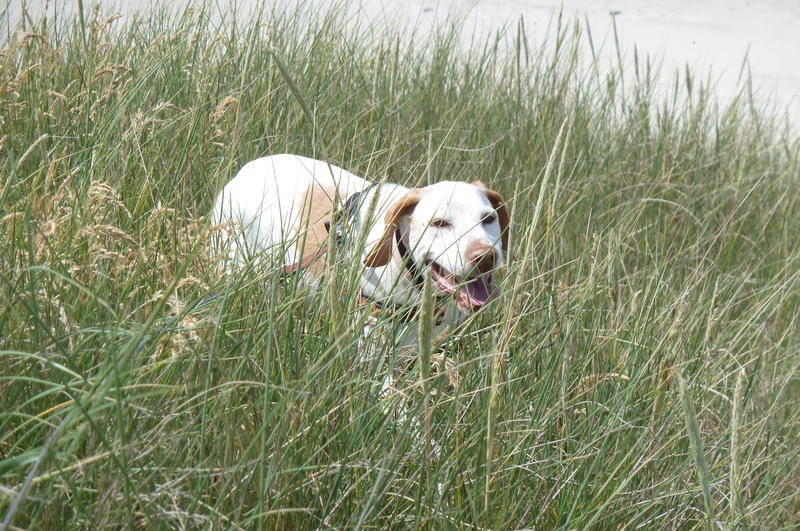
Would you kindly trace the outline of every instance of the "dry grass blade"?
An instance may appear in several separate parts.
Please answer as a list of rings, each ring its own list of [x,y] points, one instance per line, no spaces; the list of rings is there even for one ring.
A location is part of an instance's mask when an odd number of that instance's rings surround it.
[[[711,498],[710,480],[703,446],[695,408],[686,383],[682,376],[678,374],[679,391],[680,399],[684,415],[685,423],[699,482],[702,490],[703,501],[706,509],[706,519],[708,527],[713,529],[714,514],[712,496]]]
[[[745,368],[741,368],[737,373],[732,402],[730,444],[730,486],[729,501],[730,505],[729,514],[729,524],[732,529],[738,528],[743,511],[741,496],[741,486],[742,474],[740,470],[741,445],[740,434],[742,419],[743,397],[746,378]]]
[[[431,397],[431,360],[433,352],[433,339],[434,305],[432,289],[432,280],[430,275],[424,275],[422,295],[419,316],[419,357],[420,377],[424,392],[422,418],[421,424],[423,428],[425,449],[427,456],[431,458],[431,430],[432,408],[430,403]]]

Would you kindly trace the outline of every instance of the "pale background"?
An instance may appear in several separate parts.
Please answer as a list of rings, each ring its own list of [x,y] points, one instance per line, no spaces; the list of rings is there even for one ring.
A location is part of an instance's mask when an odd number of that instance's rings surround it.
[[[797,129],[800,122],[800,0],[436,0],[354,0],[339,2],[355,17],[377,29],[390,24],[421,29],[423,33],[435,25],[455,17],[462,26],[462,39],[467,42],[476,35],[480,37],[502,27],[515,27],[522,16],[530,42],[540,41],[560,8],[567,18],[578,18],[589,23],[596,44],[602,45],[603,60],[615,60],[611,24],[614,18],[627,62],[632,58],[634,42],[640,54],[648,54],[660,62],[663,72],[671,73],[688,65],[696,75],[704,79],[710,75],[714,92],[723,104],[733,96],[746,56],[757,103],[769,107]],[[78,0],[0,0],[0,14],[7,13],[5,20],[18,20],[23,6],[33,15],[76,12]],[[151,7],[156,0],[101,1],[105,11],[115,11],[126,15]],[[259,0],[217,0],[214,4],[220,12],[230,11],[233,5],[245,12]],[[335,2],[329,0],[305,0],[307,9],[323,9]],[[166,4],[176,9],[185,7],[190,1],[180,0]],[[2,28],[2,39],[6,37],[8,28]],[[267,0],[267,4],[277,4],[280,0]]]

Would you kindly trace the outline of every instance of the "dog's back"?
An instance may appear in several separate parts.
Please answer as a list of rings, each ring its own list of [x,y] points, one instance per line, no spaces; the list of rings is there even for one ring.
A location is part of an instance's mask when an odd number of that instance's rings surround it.
[[[247,163],[217,196],[212,212],[212,225],[222,226],[216,238],[218,245],[227,252],[232,267],[259,253],[283,252],[282,264],[286,266],[301,263],[324,245],[328,234],[324,224],[331,219],[334,201],[340,205],[351,195],[369,186],[368,182],[340,168],[324,162],[290,154],[281,154],[260,158]]]

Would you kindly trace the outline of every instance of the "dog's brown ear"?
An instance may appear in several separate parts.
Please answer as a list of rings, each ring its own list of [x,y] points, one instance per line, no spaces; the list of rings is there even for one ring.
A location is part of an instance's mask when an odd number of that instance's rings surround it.
[[[412,189],[397,201],[389,207],[384,218],[385,224],[384,231],[380,239],[364,259],[364,264],[368,267],[377,267],[384,266],[388,263],[392,256],[394,233],[402,217],[415,208],[422,196],[422,191],[419,189]]]
[[[502,196],[497,192],[487,188],[479,181],[476,181],[472,183],[482,189],[497,213],[501,229],[501,240],[503,252],[507,254],[509,253],[509,214]]]

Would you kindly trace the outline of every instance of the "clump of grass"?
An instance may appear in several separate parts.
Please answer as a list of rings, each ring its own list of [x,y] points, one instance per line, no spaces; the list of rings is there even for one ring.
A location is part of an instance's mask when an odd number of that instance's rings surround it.
[[[633,79],[581,59],[580,46],[590,46],[579,24],[554,22],[545,46],[534,48],[511,30],[505,52],[496,40],[464,50],[451,27],[417,41],[388,29],[361,28],[337,13],[273,12],[217,25],[203,9],[124,21],[96,10],[77,20],[42,21],[15,31],[0,50],[0,357],[0,515],[13,526],[40,528],[90,525],[292,527],[686,527],[728,514],[731,525],[773,527],[798,523],[798,305],[798,142],[742,96],[722,109],[689,72],[678,76],[668,99],[654,97],[657,74],[643,58]],[[506,296],[430,359],[452,360],[459,384],[428,402],[414,370],[395,384],[441,448],[436,458],[421,450],[411,427],[388,416],[377,390],[391,352],[360,364],[353,266],[338,262],[325,298],[276,268],[255,267],[229,280],[221,275],[209,241],[214,230],[204,218],[218,189],[246,160],[280,151],[323,157],[369,179],[421,184],[443,179],[480,180],[503,193],[512,207],[513,248],[502,286]],[[690,453],[675,374],[692,380],[698,447]],[[705,459],[708,495],[698,499],[695,461]]]

